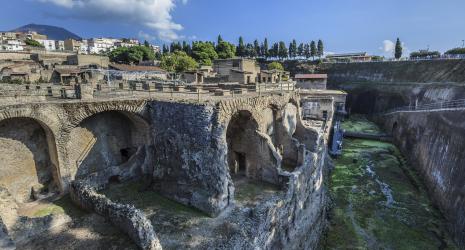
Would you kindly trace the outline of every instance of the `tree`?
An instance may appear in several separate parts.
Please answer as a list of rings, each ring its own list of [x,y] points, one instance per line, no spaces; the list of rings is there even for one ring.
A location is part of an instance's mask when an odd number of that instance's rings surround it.
[[[246,46],[246,51],[245,55],[246,57],[255,58],[257,56],[256,53],[255,49],[253,44],[248,43]]]
[[[222,41],[217,45],[217,49],[216,51],[218,55],[218,58],[222,59],[226,59],[233,58],[235,55],[236,51],[236,47],[232,44],[228,42],[224,41]]]
[[[282,64],[278,62],[273,62],[269,64],[268,65],[268,70],[279,70],[284,71],[284,68]]]
[[[400,59],[402,56],[402,52],[403,50],[401,42],[399,38],[398,37],[396,42],[395,49],[395,57],[396,59]]]
[[[191,46],[188,42],[184,41],[183,40],[182,49],[183,51],[190,56],[191,56],[192,52],[192,50]]]
[[[291,58],[295,58],[297,55],[297,43],[295,39],[292,39],[294,40],[290,43],[289,48],[289,57]]]
[[[282,41],[279,42],[278,56],[280,59],[284,59],[288,57],[288,49],[286,48],[286,44]]]
[[[198,68],[198,64],[193,58],[189,56],[183,51],[175,51],[177,52],[164,54],[161,59],[160,66],[163,69],[169,72],[182,72],[187,71],[194,70]]]
[[[317,47],[317,55],[321,58],[324,54],[324,47],[323,42],[322,40],[318,40]]]
[[[246,50],[242,36],[240,38],[239,36],[239,41],[236,51],[236,55],[240,57],[244,57],[245,55],[245,48]]]
[[[144,46],[146,47],[150,47],[150,43],[146,40],[144,40]]]
[[[200,42],[194,42],[192,46],[192,57],[197,60],[196,61],[202,65],[212,65],[212,61],[218,58],[218,54],[216,53],[215,48],[211,42],[202,42],[198,41]]]
[[[218,35],[217,42],[217,46],[223,41],[224,41],[221,35]]]
[[[300,43],[299,47],[298,45],[297,54],[300,58],[301,57],[305,56],[305,45],[302,43]]]
[[[264,42],[262,48],[262,55],[266,58],[270,57],[269,56],[269,48],[268,39],[266,38],[265,37]]]
[[[163,54],[168,53],[169,53],[169,49],[167,45],[164,44],[162,47],[162,52]]]
[[[316,55],[317,57],[317,49],[315,41],[311,41],[310,48],[310,54],[314,61],[315,57]]]
[[[153,60],[155,59],[155,55],[154,51],[150,48],[145,46],[134,46],[129,48],[125,47],[120,47],[115,49],[108,54],[109,57],[112,62],[120,63],[125,64],[137,64],[141,61],[149,60]]]
[[[304,52],[303,56],[307,59],[311,57],[311,55],[310,44],[305,44],[304,47]]]
[[[26,45],[33,47],[45,48],[44,47],[40,42],[39,42],[35,40],[27,38],[25,41]]]
[[[255,53],[254,53],[257,57],[261,57],[262,55],[260,45],[257,39],[254,42],[254,49]]]
[[[277,58],[279,55],[279,43],[274,43],[272,47],[269,52],[270,57],[275,58]]]

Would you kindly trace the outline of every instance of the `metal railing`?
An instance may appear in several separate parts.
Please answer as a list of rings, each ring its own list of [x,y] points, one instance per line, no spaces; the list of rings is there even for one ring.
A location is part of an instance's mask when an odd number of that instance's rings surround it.
[[[456,100],[425,104],[414,106],[407,106],[395,108],[382,113],[382,115],[386,115],[398,112],[402,112],[423,111],[443,110],[460,109],[465,109],[465,99],[458,99]]]

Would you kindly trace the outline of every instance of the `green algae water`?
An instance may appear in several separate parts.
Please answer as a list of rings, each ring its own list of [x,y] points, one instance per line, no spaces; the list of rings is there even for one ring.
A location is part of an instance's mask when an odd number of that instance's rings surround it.
[[[425,188],[417,174],[406,162],[394,144],[362,139],[345,139],[343,153],[339,158],[334,160],[335,168],[331,174],[330,191],[333,204],[330,214],[330,224],[324,245],[324,249],[457,249],[446,231],[446,222],[437,209],[433,207]],[[383,132],[375,125],[362,116],[353,116],[343,123],[343,128],[348,131],[371,133],[379,133]]]

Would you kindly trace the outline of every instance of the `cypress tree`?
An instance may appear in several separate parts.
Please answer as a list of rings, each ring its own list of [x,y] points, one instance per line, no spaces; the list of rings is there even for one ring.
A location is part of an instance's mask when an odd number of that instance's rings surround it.
[[[324,46],[322,40],[318,40],[317,49],[317,53],[320,58],[324,55]]]
[[[236,55],[240,57],[244,57],[245,55],[245,47],[244,42],[242,37],[243,36],[239,37],[239,43],[236,50]]]
[[[269,57],[269,47],[268,40],[266,37],[264,40],[262,52],[264,57],[267,58]]]
[[[399,38],[398,37],[396,42],[395,49],[395,57],[396,59],[400,59],[402,56],[402,54],[403,50],[402,45]]]
[[[311,41],[310,48],[310,55],[313,59],[314,61],[315,57],[316,55],[317,57],[317,50],[315,41]]]

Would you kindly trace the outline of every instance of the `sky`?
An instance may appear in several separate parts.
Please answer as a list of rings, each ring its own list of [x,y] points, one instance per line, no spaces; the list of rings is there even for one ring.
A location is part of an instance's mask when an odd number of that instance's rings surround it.
[[[0,30],[9,30],[30,23],[53,25],[63,27],[85,38],[96,37],[130,37],[142,40],[146,39],[155,44],[160,44],[175,40],[215,40],[220,33],[225,40],[236,43],[239,36],[243,36],[246,42],[251,42],[255,39],[263,40],[266,36],[270,41],[284,41],[289,42],[294,38],[298,43],[321,39],[324,41],[326,53],[365,52],[376,55],[392,56],[395,41],[398,36],[401,40],[407,53],[421,49],[438,50],[442,52],[455,47],[460,47],[465,39],[465,0],[285,0],[124,0],[0,0]]]

